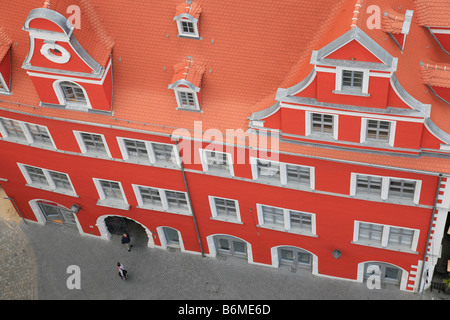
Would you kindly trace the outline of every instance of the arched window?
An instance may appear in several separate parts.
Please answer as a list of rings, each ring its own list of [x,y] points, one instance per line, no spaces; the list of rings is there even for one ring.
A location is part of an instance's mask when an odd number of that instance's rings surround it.
[[[83,90],[80,86],[75,83],[67,81],[62,81],[59,85],[63,94],[66,104],[78,106],[86,106],[87,102],[87,100]]]

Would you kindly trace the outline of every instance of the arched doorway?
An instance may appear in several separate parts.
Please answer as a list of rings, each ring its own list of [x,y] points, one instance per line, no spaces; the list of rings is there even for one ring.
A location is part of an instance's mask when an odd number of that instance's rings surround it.
[[[224,258],[231,257],[242,258],[246,260],[250,263],[253,263],[253,257],[251,245],[247,242],[241,239],[234,236],[219,234],[207,236],[207,240],[209,251],[211,256],[216,257],[220,257]]]
[[[142,224],[136,221],[126,217],[114,215],[107,215],[103,216],[100,216],[97,220],[96,226],[98,227],[101,237],[105,239],[120,238],[124,232],[128,232],[131,238],[133,246],[144,246],[153,247],[154,245],[152,234],[148,228]]]
[[[391,285],[399,287],[401,290],[405,290],[408,276],[408,272],[394,265],[385,262],[373,261],[369,261],[358,264],[358,277],[361,282],[367,281],[371,277],[379,277],[381,285]]]
[[[38,223],[44,225],[48,223],[59,225],[75,229],[82,233],[84,232],[81,227],[75,214],[68,209],[64,206],[52,201],[41,199],[34,199],[29,202],[30,207],[35,215]]]

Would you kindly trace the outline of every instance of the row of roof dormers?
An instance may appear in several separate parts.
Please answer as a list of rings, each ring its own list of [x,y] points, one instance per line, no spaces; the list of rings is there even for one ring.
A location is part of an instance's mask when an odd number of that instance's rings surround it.
[[[73,24],[59,12],[64,12],[65,1],[56,1],[52,4],[46,0],[43,6],[32,10],[25,21],[23,29],[29,33],[30,47],[28,54],[22,66],[33,80],[37,91],[41,101],[41,106],[54,107],[60,107],[82,111],[112,112],[113,83],[112,74],[112,50],[115,42],[102,27],[99,18],[87,0],[80,3],[83,7],[83,32],[78,32]],[[204,72],[204,67],[193,61],[189,56],[186,62],[182,62],[175,65],[174,79],[169,88],[174,90],[179,110],[200,110],[200,97],[201,79]],[[177,6],[174,21],[176,21],[180,37],[195,38],[200,39],[199,32],[199,19],[202,8],[195,2],[188,0]],[[5,30],[0,29],[1,59],[9,50],[11,43]],[[11,70],[3,70],[4,79],[0,81],[0,93],[12,94],[9,82]],[[48,81],[44,84],[43,78],[54,81]],[[67,78],[61,82],[61,76]]]

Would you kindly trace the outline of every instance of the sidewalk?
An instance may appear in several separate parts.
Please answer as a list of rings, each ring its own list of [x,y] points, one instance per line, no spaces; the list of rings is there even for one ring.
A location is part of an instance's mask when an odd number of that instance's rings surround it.
[[[39,298],[43,300],[53,299],[57,300],[74,299],[136,299],[173,300],[290,300],[294,299],[307,300],[339,299],[356,300],[422,300],[447,299],[444,295],[432,294],[428,291],[422,295],[403,292],[395,287],[382,286],[380,290],[369,290],[365,284],[314,276],[304,269],[293,273],[288,269],[277,269],[249,264],[242,260],[210,258],[168,250],[155,249],[136,244],[129,253],[120,243],[120,236],[115,236],[109,241],[83,236],[73,229],[57,225],[48,224],[43,226],[32,223],[25,224],[21,221],[20,227],[31,242],[38,262],[39,278],[38,286]],[[68,289],[66,283],[70,275],[66,269],[71,265],[77,265],[81,271],[81,289]],[[118,277],[116,264],[119,260],[129,272],[128,280],[123,281]]]

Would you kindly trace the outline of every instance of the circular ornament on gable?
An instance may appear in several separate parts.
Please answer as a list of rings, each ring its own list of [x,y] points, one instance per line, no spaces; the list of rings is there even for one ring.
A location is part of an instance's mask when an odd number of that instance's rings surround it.
[[[51,61],[55,63],[62,64],[67,63],[70,59],[71,55],[70,54],[66,49],[59,45],[55,44],[44,43],[42,47],[41,46],[40,52],[44,57]]]

